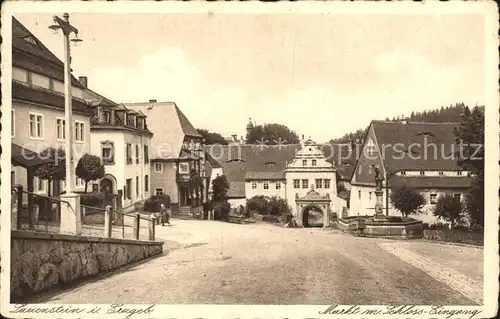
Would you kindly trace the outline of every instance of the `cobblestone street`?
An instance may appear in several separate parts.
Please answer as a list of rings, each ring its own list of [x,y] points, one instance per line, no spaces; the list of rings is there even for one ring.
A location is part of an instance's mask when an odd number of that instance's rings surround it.
[[[164,255],[132,267],[126,271],[115,273],[60,292],[40,296],[35,302],[66,303],[167,303],[184,304],[208,303],[229,304],[235,303],[252,304],[385,304],[391,303],[414,304],[452,304],[473,305],[482,301],[482,288],[471,283],[482,283],[482,249],[462,247],[455,252],[444,245],[417,241],[405,242],[353,237],[341,234],[334,230],[314,229],[288,229],[266,224],[240,225],[211,221],[181,220],[173,219],[172,226],[158,227],[156,235],[165,240]],[[469,299],[456,289],[468,283]],[[449,285],[439,276],[455,276]],[[440,252],[447,253],[446,264],[439,259]],[[427,267],[440,264],[439,273]],[[468,266],[464,269],[456,266],[461,262]],[[404,253],[411,249],[412,253]]]

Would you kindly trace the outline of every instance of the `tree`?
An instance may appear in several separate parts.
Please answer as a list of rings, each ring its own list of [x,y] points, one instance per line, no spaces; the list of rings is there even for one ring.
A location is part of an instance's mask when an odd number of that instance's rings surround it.
[[[287,144],[295,144],[299,143],[299,139],[297,134],[284,125],[273,123],[271,124],[260,125],[253,127],[248,133],[247,131],[246,142],[248,144],[264,144],[268,145]]]
[[[475,107],[471,112],[469,108],[464,106],[459,127],[455,129],[456,142],[458,146],[458,163],[464,170],[470,172],[472,179],[472,185],[465,195],[465,209],[470,219],[473,226],[484,227],[484,132],[484,107]]]
[[[84,154],[79,160],[75,170],[76,176],[84,180],[85,184],[85,192],[87,192],[87,187],[89,182],[100,179],[105,176],[105,170],[104,166],[101,162],[100,158],[97,156],[88,154]]]
[[[393,188],[391,191],[390,198],[392,205],[402,213],[403,218],[406,218],[410,214],[414,214],[425,204],[425,200],[423,196],[418,192],[410,188],[405,185],[401,185],[403,186]]]
[[[439,197],[434,210],[433,214],[439,218],[444,220],[450,223],[452,229],[458,224],[462,222],[463,214],[463,209],[462,204],[459,199],[449,194],[447,194]]]
[[[226,200],[226,196],[229,188],[229,184],[225,175],[220,175],[215,178],[212,182],[213,196],[213,201],[224,201]]]
[[[192,169],[190,173],[190,177],[189,184],[190,194],[193,195],[193,193],[196,193],[196,198],[200,198],[200,191],[203,187],[203,180],[199,174],[195,169]]]
[[[219,133],[211,132],[208,130],[202,129],[198,129],[198,131],[202,136],[204,140],[204,144],[207,145],[213,145],[217,144],[222,145],[227,145],[228,143],[224,137],[220,134]]]
[[[48,181],[48,196],[51,196],[51,182],[55,180],[64,180],[66,172],[65,169],[65,150],[61,147],[57,149],[52,147],[50,147],[43,150],[40,154],[40,158],[45,158],[52,159],[54,162],[46,163],[37,167],[34,172],[34,175],[40,179]]]

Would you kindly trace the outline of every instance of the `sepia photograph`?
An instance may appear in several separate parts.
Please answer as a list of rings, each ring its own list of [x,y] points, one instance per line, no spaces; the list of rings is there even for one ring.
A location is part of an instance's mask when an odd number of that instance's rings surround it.
[[[393,12],[390,5],[327,6],[307,5],[239,7],[180,3],[168,12],[168,6],[109,3],[62,4],[50,1],[33,7],[9,5],[2,19],[2,119],[2,297],[3,315],[10,317],[62,314],[74,316],[108,314],[120,317],[164,317],[160,305],[312,305],[309,317],[332,315],[454,318],[481,318],[481,311],[497,307],[498,279],[499,136],[497,7],[490,1],[463,6],[413,6]],[[84,304],[108,305],[93,308]]]

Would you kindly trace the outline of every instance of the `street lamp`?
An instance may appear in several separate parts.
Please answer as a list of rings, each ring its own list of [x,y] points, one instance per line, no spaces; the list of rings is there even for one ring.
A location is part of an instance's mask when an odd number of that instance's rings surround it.
[[[63,19],[56,16],[53,17],[54,24],[48,27],[56,34],[58,30],[62,30],[64,37],[64,73],[65,95],[65,106],[66,154],[66,194],[70,194],[73,192],[74,180],[73,176],[74,174],[73,141],[73,135],[72,104],[72,95],[71,74],[70,36],[73,32],[77,38],[71,40],[76,43],[83,41],[78,38],[78,30],[69,23],[69,13],[63,13]]]

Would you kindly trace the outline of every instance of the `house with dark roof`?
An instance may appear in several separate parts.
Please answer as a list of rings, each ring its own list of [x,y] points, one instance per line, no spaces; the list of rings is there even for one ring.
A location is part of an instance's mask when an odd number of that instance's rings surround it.
[[[114,194],[121,194],[123,199],[123,206],[143,201],[151,196],[150,173],[149,148],[153,134],[148,128],[147,118],[142,112],[126,108],[123,104],[119,104],[88,88],[88,77],[80,77],[80,81],[84,87],[83,96],[92,106],[93,113],[90,124],[91,132],[91,153],[100,157],[105,167],[105,176],[94,184],[93,188],[100,191],[107,191]]]
[[[49,186],[47,182],[34,177],[33,172],[39,162],[39,154],[48,147],[64,147],[65,131],[64,64],[30,31],[15,18],[12,20],[12,119],[11,124],[13,149],[20,150],[12,153],[12,170],[13,184],[22,184],[27,191],[44,194],[48,194]],[[92,115],[92,110],[83,98],[84,86],[73,76],[71,78],[73,99],[72,105],[75,133],[74,155],[75,165],[83,154],[90,153],[90,119]],[[74,190],[84,190],[84,181],[77,178],[74,186]],[[59,181],[54,181],[50,188],[57,194],[60,190],[62,185]],[[36,154],[29,157],[25,154]]]
[[[406,185],[421,192],[427,200],[421,214],[414,216],[427,222],[435,221],[432,212],[440,195],[448,193],[460,198],[465,191],[470,187],[471,183],[469,172],[463,171],[459,164],[459,150],[455,140],[454,129],[458,123],[425,123],[372,121],[367,131],[361,151],[357,156],[358,160],[352,175],[350,198],[350,215],[373,215],[375,203],[375,173],[373,167],[378,167],[385,178],[384,186],[388,192],[384,192],[383,201],[389,214],[401,214],[390,205],[386,197],[392,187]]]
[[[166,194],[171,198],[173,212],[177,211],[183,214],[199,213],[201,209],[201,204],[207,198],[208,186],[205,164],[205,157],[202,137],[179,108],[174,102],[158,102],[154,99],[144,103],[124,103],[126,108],[140,112],[148,118],[148,129],[153,133],[150,150],[151,174],[151,187],[153,195]],[[199,185],[193,189],[191,181],[197,176],[203,181],[203,185]]]

